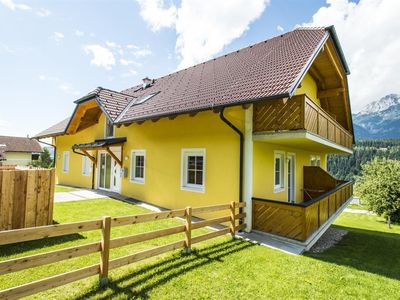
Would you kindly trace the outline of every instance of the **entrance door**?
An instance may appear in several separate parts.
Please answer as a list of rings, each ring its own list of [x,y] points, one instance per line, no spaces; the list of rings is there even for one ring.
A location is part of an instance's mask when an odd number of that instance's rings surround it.
[[[121,176],[120,173],[120,167],[116,161],[106,152],[100,152],[99,161],[99,170],[98,177],[99,175],[98,185],[100,189],[108,190],[120,193]]]
[[[288,179],[287,177],[288,189],[288,202],[290,202],[294,203],[295,201],[295,156],[292,154],[288,154],[287,159],[287,173]]]
[[[120,192],[120,187],[121,173],[121,169],[118,163],[113,159],[112,160],[112,164],[111,181],[111,187],[110,189],[114,192]]]

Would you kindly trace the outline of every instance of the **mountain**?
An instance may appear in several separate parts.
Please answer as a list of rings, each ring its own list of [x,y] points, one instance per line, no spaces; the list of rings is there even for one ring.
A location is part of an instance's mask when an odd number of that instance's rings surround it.
[[[356,139],[388,138],[400,138],[400,95],[396,94],[389,94],[377,101],[375,101],[369,104],[359,112],[357,114],[353,114],[353,120]]]

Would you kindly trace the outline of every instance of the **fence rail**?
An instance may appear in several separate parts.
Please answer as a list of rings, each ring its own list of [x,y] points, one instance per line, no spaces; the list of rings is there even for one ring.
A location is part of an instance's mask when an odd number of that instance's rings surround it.
[[[55,173],[54,169],[34,169],[32,170],[0,170],[0,230],[7,230],[46,225],[51,224],[53,220],[54,181],[55,177]]]
[[[19,229],[0,232],[0,245],[4,245],[77,233],[86,231],[101,230],[101,240],[96,242],[71,247],[43,253],[22,257],[4,261],[0,261],[0,275],[45,265],[93,253],[100,252],[100,263],[89,266],[0,291],[0,299],[16,299],[63,285],[98,274],[102,285],[108,281],[108,271],[126,265],[184,247],[186,252],[190,252],[192,244],[227,234],[234,236],[237,231],[245,228],[246,224],[237,222],[246,217],[246,213],[242,213],[238,210],[246,206],[244,202],[237,203],[233,202],[228,204],[182,209],[113,218],[108,216],[95,220],[44,226],[33,228]],[[182,217],[186,220],[183,225],[126,236],[111,239],[110,234],[111,228],[115,227],[171,218]],[[163,237],[179,233],[185,233],[185,239],[109,260],[110,249]],[[192,214],[220,211],[229,210],[229,216],[220,217],[196,222],[192,222]],[[228,222],[229,227],[192,237],[192,230]]]

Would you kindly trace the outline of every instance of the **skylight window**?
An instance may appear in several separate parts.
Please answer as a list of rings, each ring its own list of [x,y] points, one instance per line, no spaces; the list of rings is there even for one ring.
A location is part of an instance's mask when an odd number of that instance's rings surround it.
[[[142,104],[143,103],[147,101],[153,97],[160,92],[155,92],[144,96],[134,103],[134,105]]]

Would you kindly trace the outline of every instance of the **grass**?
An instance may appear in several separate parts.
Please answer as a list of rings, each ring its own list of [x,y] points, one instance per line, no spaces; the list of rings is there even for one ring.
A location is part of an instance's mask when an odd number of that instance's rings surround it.
[[[65,186],[57,185],[55,186],[55,190],[56,194],[58,192],[70,192],[78,190],[75,188]]]
[[[381,218],[373,215],[350,214],[344,213],[336,220],[335,227],[348,230],[348,234],[334,247],[323,253],[294,256],[244,241],[221,237],[198,244],[192,254],[186,256],[179,250],[164,255],[110,271],[111,283],[105,288],[99,288],[97,275],[95,276],[29,297],[33,299],[149,299],[194,299],[289,298],[302,299],[307,298],[324,299],[365,298],[399,299],[400,281],[400,226],[395,225],[389,230]],[[55,203],[55,219],[59,222],[75,221],[96,218],[105,214],[113,216],[146,212],[143,208],[109,199],[98,199],[90,201]],[[54,264],[0,276],[0,289],[6,288],[69,270],[98,262],[99,258],[98,253]],[[49,239],[45,242],[33,242],[0,248],[0,260],[36,253],[94,241],[99,238],[99,233],[91,232],[60,238]],[[113,237],[180,224],[180,220],[162,220],[160,221],[115,228],[112,232]],[[112,250],[111,256],[115,257],[182,238],[182,234]]]
[[[361,210],[368,210],[368,209],[365,205],[359,204],[349,204],[347,207],[347,208]]]

